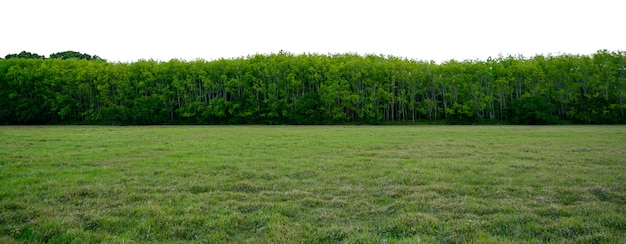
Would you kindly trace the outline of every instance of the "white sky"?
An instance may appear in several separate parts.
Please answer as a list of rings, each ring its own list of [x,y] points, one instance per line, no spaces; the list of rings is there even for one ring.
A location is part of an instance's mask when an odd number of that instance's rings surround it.
[[[208,60],[237,57],[260,53],[275,53],[282,50],[297,54],[304,53],[329,53],[388,54],[412,59],[442,61],[453,59],[485,59],[490,56],[521,54],[528,57],[538,54],[562,53],[591,54],[602,48],[612,51],[626,50],[626,1],[619,0],[346,0],[97,0],[5,0],[0,5],[0,56],[25,50],[47,56],[56,52],[71,50],[100,56],[110,61],[132,62],[141,59],[169,60],[173,58],[192,60],[199,58]]]

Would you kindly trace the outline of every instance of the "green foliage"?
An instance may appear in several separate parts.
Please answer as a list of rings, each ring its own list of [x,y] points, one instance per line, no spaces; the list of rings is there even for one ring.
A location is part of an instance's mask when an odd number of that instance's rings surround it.
[[[550,104],[545,97],[537,97],[523,96],[521,99],[512,101],[508,106],[509,112],[509,118],[512,124],[528,124],[535,125],[550,124],[554,124],[558,122],[558,117],[552,114],[554,110],[554,106]]]
[[[110,63],[98,57],[72,51],[53,53],[50,59],[34,58],[40,56],[24,52],[9,59],[0,60],[0,107],[2,114],[0,123],[17,124],[241,124],[404,124],[422,120],[430,120],[434,123],[464,124],[497,123],[548,124],[564,122],[589,124],[626,122],[626,58],[625,52],[600,51],[590,56],[571,55],[524,57],[505,57],[491,58],[486,61],[451,61],[440,64],[429,62],[403,59],[391,56],[343,54],[326,55],[310,54],[295,55],[283,52],[267,55],[257,55],[233,59],[158,62],[153,60],[142,60],[132,63]]]
[[[318,93],[308,93],[297,101],[293,113],[289,113],[290,117],[292,123],[297,124],[312,124],[314,125],[318,124],[322,124],[323,118],[320,109],[321,105],[319,95]]]
[[[96,60],[102,60],[101,58],[96,55],[91,55],[74,51],[65,51],[63,52],[59,52],[51,54],[50,54],[49,58],[54,59],[77,59]]]
[[[474,109],[468,104],[463,104],[455,103],[452,107],[447,110],[447,121],[452,124],[469,124],[477,122],[479,118],[476,114]]]
[[[23,51],[17,54],[9,54],[5,56],[5,59],[19,58],[30,59],[41,59],[46,58],[43,56],[38,54],[25,51]]]
[[[99,112],[97,120],[100,121],[110,121],[112,126],[113,125],[121,125],[128,124],[130,121],[130,117],[128,109],[126,107],[118,105],[111,105],[100,109]]]

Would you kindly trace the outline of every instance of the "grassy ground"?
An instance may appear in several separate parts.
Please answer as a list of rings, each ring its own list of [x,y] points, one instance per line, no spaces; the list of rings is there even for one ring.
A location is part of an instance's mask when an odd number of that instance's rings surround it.
[[[99,127],[77,126],[52,127],[0,127],[0,242],[241,242],[317,243],[330,242],[604,242],[611,243],[626,241],[626,126],[263,126]]]

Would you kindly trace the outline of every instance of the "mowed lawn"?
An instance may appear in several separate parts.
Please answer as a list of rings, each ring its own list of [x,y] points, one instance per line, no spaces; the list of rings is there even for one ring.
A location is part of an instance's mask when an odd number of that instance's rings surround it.
[[[275,243],[381,242],[432,243],[453,242],[592,242],[607,243],[626,242],[626,126],[151,126],[129,127],[55,126],[0,126],[0,242],[109,242],[225,242]]]

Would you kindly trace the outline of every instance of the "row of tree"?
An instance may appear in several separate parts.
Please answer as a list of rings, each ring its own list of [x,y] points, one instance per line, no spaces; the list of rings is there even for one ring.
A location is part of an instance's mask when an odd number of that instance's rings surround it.
[[[143,60],[131,63],[112,63],[100,59],[20,58],[0,59],[0,124],[62,124],[66,123],[97,124],[265,124],[408,123],[427,120],[445,121],[449,123],[500,123],[523,124],[580,123],[625,123],[626,69],[626,52],[599,51],[592,55],[553,55],[528,58],[511,56],[494,58],[483,61],[450,61],[439,64],[432,62],[409,60],[392,56],[344,54],[325,55],[315,54],[296,55],[283,52],[267,55],[256,55],[232,59],[183,61],[173,60],[166,62]]]
[[[74,51],[65,51],[61,52],[50,54],[49,58],[54,59],[76,59],[97,60],[101,60],[103,59],[96,55],[91,55]],[[25,51],[14,54],[9,54],[5,56],[5,59],[19,58],[34,59],[45,59],[46,57],[42,55]]]

